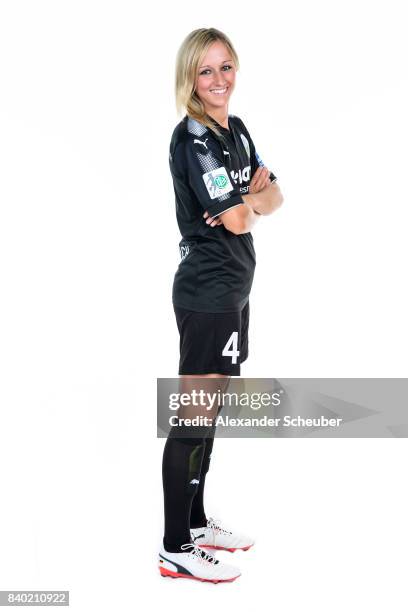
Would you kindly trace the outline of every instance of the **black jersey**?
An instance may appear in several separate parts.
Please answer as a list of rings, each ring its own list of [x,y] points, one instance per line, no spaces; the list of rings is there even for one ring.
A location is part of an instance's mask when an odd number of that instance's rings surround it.
[[[217,136],[211,129],[186,115],[173,131],[170,146],[169,164],[174,186],[177,221],[182,237],[179,244],[181,260],[174,279],[172,296],[174,305],[189,310],[214,313],[239,311],[247,304],[251,288],[256,262],[253,238],[250,232],[238,235],[229,231],[222,225],[212,227],[206,224],[203,214],[206,210],[213,217],[244,203],[242,195],[249,193],[250,180],[259,165],[263,165],[248,131],[240,118],[230,114],[228,120],[229,130],[216,123],[222,137]],[[277,178],[271,171],[270,177],[273,182]]]

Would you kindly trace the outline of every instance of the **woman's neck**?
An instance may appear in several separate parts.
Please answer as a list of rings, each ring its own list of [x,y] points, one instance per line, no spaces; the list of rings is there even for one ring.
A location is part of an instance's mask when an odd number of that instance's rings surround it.
[[[218,113],[216,112],[207,113],[209,116],[217,121],[217,123],[226,129],[229,129],[228,118],[229,117],[228,112],[228,108],[227,110],[223,109]]]

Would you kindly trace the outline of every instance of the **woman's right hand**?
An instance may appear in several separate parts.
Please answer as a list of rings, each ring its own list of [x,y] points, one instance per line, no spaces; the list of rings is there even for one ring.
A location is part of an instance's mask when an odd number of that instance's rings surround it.
[[[212,227],[223,224],[223,223],[220,217],[217,217],[213,218],[209,217],[209,214],[206,210],[205,213],[203,215],[204,219],[206,219],[206,223]]]

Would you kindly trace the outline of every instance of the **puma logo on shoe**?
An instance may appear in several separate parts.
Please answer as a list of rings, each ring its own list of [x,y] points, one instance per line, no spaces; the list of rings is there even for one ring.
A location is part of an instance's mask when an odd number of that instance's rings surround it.
[[[205,533],[203,533],[197,536],[193,536],[193,542],[194,542],[199,539],[205,537]]]
[[[192,479],[190,482],[190,484],[199,484],[199,480],[195,479]]]

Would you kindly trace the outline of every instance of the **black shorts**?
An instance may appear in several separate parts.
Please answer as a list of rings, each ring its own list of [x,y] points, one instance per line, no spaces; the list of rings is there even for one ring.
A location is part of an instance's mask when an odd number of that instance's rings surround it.
[[[185,374],[196,375],[215,373],[234,376],[240,376],[240,364],[244,362],[248,356],[249,300],[241,311],[225,313],[209,313],[186,310],[173,305],[180,335],[180,350],[179,375]]]

